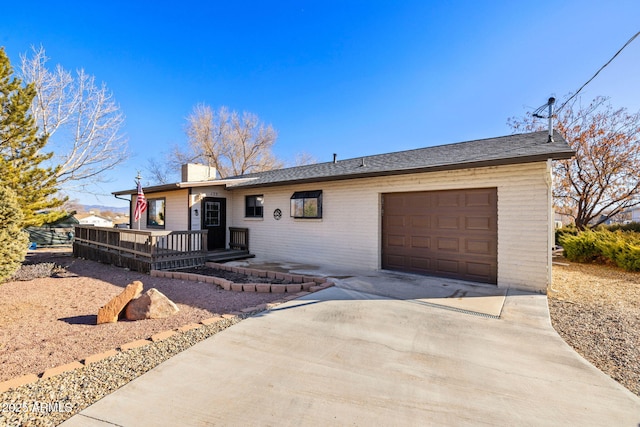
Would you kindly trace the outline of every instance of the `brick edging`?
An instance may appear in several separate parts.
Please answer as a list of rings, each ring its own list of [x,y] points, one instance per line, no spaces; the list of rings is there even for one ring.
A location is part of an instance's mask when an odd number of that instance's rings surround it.
[[[180,332],[184,332],[202,326],[206,326],[226,319],[216,316],[201,321],[197,324],[191,323],[175,329],[159,332],[146,339],[141,339],[126,343],[121,345],[115,349],[111,349],[101,353],[91,355],[72,362],[48,369],[38,375],[34,374],[29,374],[14,378],[0,383],[0,393],[1,393],[20,386],[35,382],[40,379],[46,379],[59,374],[88,366],[89,365],[103,360],[109,357],[157,342],[161,341],[175,335]],[[232,319],[237,316],[231,316]]]
[[[333,282],[329,281],[322,277],[315,277],[248,268],[231,266],[212,262],[208,262],[204,264],[208,267],[245,275],[263,278],[269,278],[291,282],[287,284],[251,283],[237,283],[218,277],[176,271],[150,270],[151,277],[168,278],[208,283],[217,285],[228,291],[241,292],[284,293],[315,292],[335,285]]]
[[[104,352],[87,356],[79,360],[48,369],[39,374],[27,374],[0,382],[0,393],[28,384],[73,370],[82,368],[120,353],[161,341],[177,334],[185,332],[222,321],[235,318],[245,314],[261,312],[286,302],[332,286],[333,282],[325,282],[315,286],[310,286],[309,291],[300,291],[293,293],[287,290],[291,295],[279,300],[253,307],[248,307],[239,312],[234,312],[212,317],[202,320],[198,323],[190,323],[174,329],[159,332],[146,339],[141,339],[120,345],[117,349],[111,349]],[[204,278],[212,277],[188,273],[192,276],[188,279],[182,279],[205,282]],[[164,277],[156,274],[156,277]],[[209,284],[214,282],[205,281]],[[272,286],[268,284],[260,284]]]

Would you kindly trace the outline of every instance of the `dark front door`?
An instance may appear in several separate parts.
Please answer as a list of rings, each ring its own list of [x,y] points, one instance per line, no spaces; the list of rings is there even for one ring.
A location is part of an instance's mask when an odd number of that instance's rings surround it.
[[[202,210],[203,210],[203,223],[202,225],[203,229],[208,230],[208,250],[223,249],[225,248],[226,227],[226,199],[222,198],[204,198]]]

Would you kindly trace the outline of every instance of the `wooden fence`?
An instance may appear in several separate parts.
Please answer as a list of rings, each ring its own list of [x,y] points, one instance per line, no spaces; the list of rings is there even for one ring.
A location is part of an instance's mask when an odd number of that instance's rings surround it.
[[[137,271],[148,272],[153,269],[163,270],[204,265],[207,254],[207,231],[173,231],[151,230],[137,230],[84,226],[76,226],[73,247],[74,256],[98,261],[132,269]]]

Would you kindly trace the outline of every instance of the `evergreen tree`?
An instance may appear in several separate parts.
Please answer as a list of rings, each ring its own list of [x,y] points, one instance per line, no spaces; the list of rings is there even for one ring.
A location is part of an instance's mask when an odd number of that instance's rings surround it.
[[[51,157],[54,153],[42,154],[41,151],[47,142],[47,134],[37,138],[37,128],[34,120],[28,111],[36,92],[33,85],[23,85],[20,79],[13,77],[13,70],[4,49],[0,47],[0,172],[0,187],[5,187],[14,191],[17,197],[18,204],[23,214],[21,226],[39,225],[54,221],[65,215],[63,212],[50,210],[61,206],[64,201],[55,197],[57,191],[56,174],[58,168],[40,166]],[[45,214],[36,214],[40,211],[50,211]],[[0,245],[6,243],[0,241]]]
[[[28,247],[28,237],[27,233],[21,230],[21,224],[23,219],[23,215],[18,203],[15,192],[5,187],[0,186],[0,283],[11,277],[18,269],[25,258]]]

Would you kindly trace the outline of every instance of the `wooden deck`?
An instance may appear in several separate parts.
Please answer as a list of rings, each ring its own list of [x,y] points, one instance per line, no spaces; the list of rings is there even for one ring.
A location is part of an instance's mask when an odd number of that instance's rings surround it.
[[[211,251],[207,251],[207,231],[132,230],[78,225],[75,229],[75,236],[73,244],[74,256],[93,260],[128,268],[133,270],[147,273],[151,270],[165,270],[185,268],[204,265],[207,260],[221,262],[252,257],[248,249],[248,229],[238,228],[230,228],[230,249]]]

